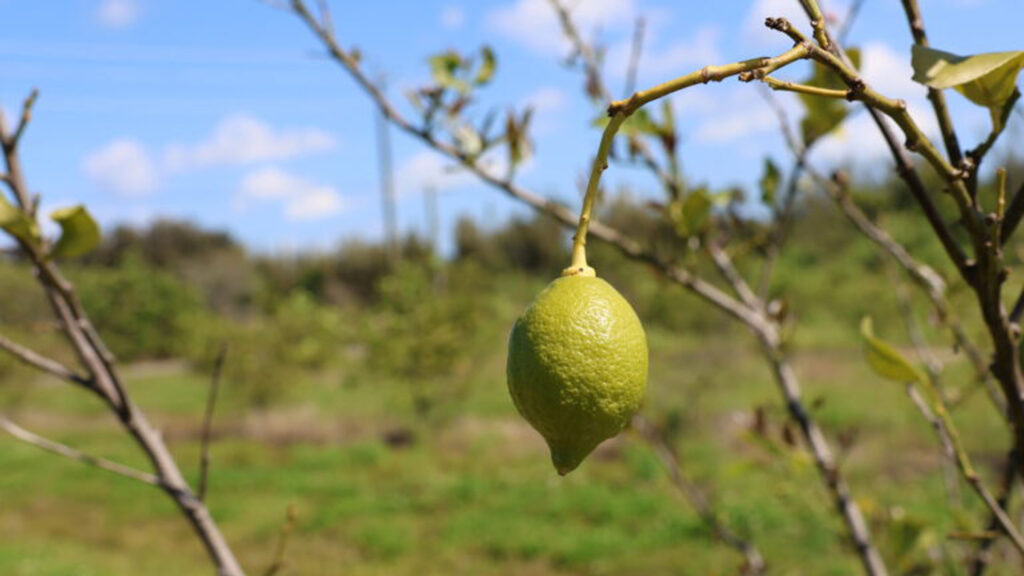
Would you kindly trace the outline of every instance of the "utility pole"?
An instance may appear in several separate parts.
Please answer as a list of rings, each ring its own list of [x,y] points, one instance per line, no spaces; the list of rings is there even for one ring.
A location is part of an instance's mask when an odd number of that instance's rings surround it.
[[[389,258],[394,264],[400,257],[397,233],[397,217],[392,160],[392,155],[388,123],[382,112],[378,110],[376,114],[376,129],[382,216],[385,240]],[[381,90],[386,89],[381,81]]]
[[[427,186],[424,191],[425,211],[427,222],[427,231],[432,250],[436,255],[439,251],[439,243],[440,225],[438,207],[438,194],[436,188],[432,186]]]

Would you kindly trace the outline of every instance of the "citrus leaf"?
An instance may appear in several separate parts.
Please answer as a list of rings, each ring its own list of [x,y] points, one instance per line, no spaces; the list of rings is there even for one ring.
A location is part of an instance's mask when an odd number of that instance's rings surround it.
[[[437,84],[445,88],[454,89],[461,93],[463,93],[469,90],[468,84],[462,79],[458,77],[459,71],[465,67],[465,63],[461,55],[453,51],[448,51],[433,56],[429,58],[432,76]]]
[[[34,224],[30,218],[20,209],[11,204],[7,199],[0,195],[0,228],[25,242],[29,242],[38,237]]]
[[[864,350],[865,358],[874,372],[886,379],[905,383],[923,380],[923,376],[918,369],[897,350],[892,346],[874,335],[872,319],[868,317],[863,317],[860,328],[861,334],[864,341]]]
[[[846,103],[840,100],[808,94],[800,93],[799,98],[807,111],[800,124],[802,138],[805,146],[809,146],[838,127],[845,119],[848,113],[848,107]],[[811,77],[803,84],[835,90],[841,90],[847,87],[841,78],[830,68],[815,61]],[[848,55],[855,69],[859,68],[861,59],[859,49],[853,48],[848,51]]]
[[[491,81],[496,69],[496,57],[492,48],[486,45],[481,48],[481,63],[473,83],[478,86],[483,86]]]
[[[912,54],[913,80],[929,87],[937,89],[953,88],[977,105],[989,108],[993,115],[993,120],[997,127],[1002,122],[995,117],[1016,90],[1018,74],[1024,66],[1024,51],[1017,51],[985,53],[965,57],[934,49],[914,45]]]
[[[770,158],[766,158],[764,162],[764,171],[759,183],[762,195],[762,201],[766,204],[773,204],[781,179],[781,174],[777,166]]]
[[[59,240],[50,253],[50,258],[70,258],[82,255],[94,249],[100,242],[101,237],[99,226],[83,205],[75,206],[54,211],[50,216],[52,220],[59,224],[62,230]]]
[[[673,201],[669,207],[669,215],[675,226],[677,232],[682,236],[687,237],[695,235],[703,231],[706,227],[713,203],[712,199],[706,189],[700,188],[690,193],[681,201]]]

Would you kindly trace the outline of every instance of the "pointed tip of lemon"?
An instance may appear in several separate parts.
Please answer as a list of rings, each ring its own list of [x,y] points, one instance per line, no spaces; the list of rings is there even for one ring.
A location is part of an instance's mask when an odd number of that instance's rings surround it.
[[[565,476],[579,467],[579,466],[596,447],[596,443],[587,447],[591,443],[583,442],[583,443],[571,445],[555,444],[549,443],[552,463],[560,476]]]

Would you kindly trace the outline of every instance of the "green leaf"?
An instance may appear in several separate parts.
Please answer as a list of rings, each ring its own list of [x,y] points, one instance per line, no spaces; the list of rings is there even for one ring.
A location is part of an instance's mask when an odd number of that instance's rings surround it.
[[[992,114],[993,124],[997,129],[1001,128],[1001,110],[1017,88],[1017,78],[1024,65],[1024,51],[985,53],[964,57],[942,51],[915,45],[912,52],[913,80],[935,89],[953,88],[977,105],[988,108]]]
[[[496,69],[496,57],[492,48],[486,45],[481,48],[481,63],[473,83],[478,86],[483,86],[491,81]]]
[[[669,216],[675,226],[677,233],[685,237],[697,235],[706,229],[713,202],[711,197],[707,190],[702,187],[691,192],[681,201],[673,201],[669,206]]]
[[[868,317],[863,317],[860,328],[862,337],[864,341],[864,353],[869,366],[879,375],[887,379],[905,383],[910,382],[921,381],[925,378],[918,369],[897,350],[893,346],[874,336],[872,319]]]
[[[62,230],[60,238],[49,254],[50,258],[72,258],[86,253],[92,250],[100,243],[101,237],[99,226],[84,206],[79,205],[57,210],[50,215],[51,219],[58,223]]]
[[[30,242],[37,238],[39,235],[33,221],[19,208],[13,205],[4,197],[0,194],[0,227],[13,236],[26,242]]]
[[[514,111],[509,111],[507,116],[505,137],[508,145],[510,167],[514,168],[529,156],[532,151],[532,146],[528,136],[529,125],[532,119],[533,109],[528,106],[523,112],[521,117],[517,118]]]
[[[466,65],[464,59],[456,52],[452,51],[448,51],[433,56],[429,58],[432,76],[437,84],[445,88],[455,89],[461,93],[469,90],[469,86],[463,79],[459,78],[458,74]]]
[[[766,204],[773,204],[781,179],[781,172],[771,158],[766,158],[764,162],[764,170],[761,178],[759,182],[762,195],[762,201]]]
[[[801,93],[798,95],[806,110],[806,114],[800,123],[803,142],[807,146],[811,146],[814,142],[836,129],[845,119],[848,113],[848,105],[844,102],[836,99]],[[809,85],[836,90],[841,90],[847,87],[840,77],[831,69],[815,61],[811,77],[802,83]],[[853,48],[847,51],[854,68],[859,68],[861,59],[859,49]]]

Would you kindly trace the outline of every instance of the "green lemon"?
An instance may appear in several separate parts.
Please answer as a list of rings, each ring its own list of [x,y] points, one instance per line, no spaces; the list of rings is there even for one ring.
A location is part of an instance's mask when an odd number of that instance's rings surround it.
[[[509,391],[518,411],[548,442],[554,467],[562,476],[572,471],[603,441],[618,434],[640,407],[646,391],[648,367],[648,351],[643,327],[629,303],[606,281],[592,276],[565,276],[555,280],[544,289],[516,323],[510,335],[507,374]]]

